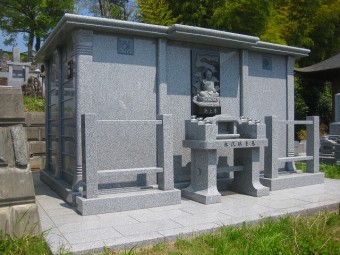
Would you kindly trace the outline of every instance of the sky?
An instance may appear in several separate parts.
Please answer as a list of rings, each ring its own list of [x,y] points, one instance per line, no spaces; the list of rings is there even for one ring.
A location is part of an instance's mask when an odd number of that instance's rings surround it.
[[[27,52],[27,47],[23,39],[23,34],[18,34],[18,37],[16,41],[17,45],[20,49],[20,52]],[[14,46],[5,46],[4,43],[5,38],[0,29],[0,49],[2,49],[4,51],[12,51],[12,47]]]
[[[27,52],[27,47],[23,38],[23,33],[19,33],[16,42],[16,46],[20,48],[20,52]],[[12,51],[13,46],[6,46],[5,47],[4,42],[6,38],[2,33],[1,29],[0,31],[0,49],[2,49],[4,51]],[[89,15],[89,11],[84,7],[82,9],[78,9],[77,12],[78,14],[85,15]],[[33,48],[34,50],[34,46],[33,44]]]
[[[23,34],[18,34],[18,37],[16,41],[17,46],[20,48],[20,52],[27,52],[27,46],[26,46],[23,38]],[[4,40],[6,39],[2,33],[1,29],[0,32],[0,49],[1,49],[5,51],[12,51],[12,47],[14,46],[5,46],[4,44]],[[91,15],[90,12],[86,6],[80,6],[76,7],[76,12],[77,14],[86,15]],[[131,0],[129,1],[132,5],[135,4],[135,0]],[[33,48],[34,50],[34,46],[33,44]],[[76,3],[78,3],[77,0]]]

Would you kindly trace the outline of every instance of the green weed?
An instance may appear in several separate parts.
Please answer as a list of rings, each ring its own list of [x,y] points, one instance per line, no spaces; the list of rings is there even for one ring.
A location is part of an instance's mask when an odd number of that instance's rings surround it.
[[[325,173],[325,177],[328,178],[336,179],[340,179],[340,166],[338,165],[332,165],[320,164],[320,171]],[[295,164],[297,169],[306,172],[306,163],[302,162],[296,162]]]
[[[45,99],[43,98],[37,98],[26,96],[23,97],[24,105],[24,111],[27,112],[44,112],[45,110]]]
[[[245,224],[240,227],[225,227],[212,234],[206,234],[190,239],[178,238],[176,242],[167,244],[163,243],[149,248],[142,248],[134,251],[129,254],[140,255],[180,255],[185,254],[190,255],[203,254],[220,255],[249,254],[258,255],[271,254],[276,255],[285,254],[325,254],[340,254],[340,215],[327,213],[321,213],[313,216],[301,216],[295,217],[287,216],[277,220],[266,220],[256,225],[249,225]],[[126,253],[117,253],[120,255],[127,254]]]
[[[28,235],[17,238],[14,238],[8,235],[4,235],[0,236],[0,254],[13,255],[38,255],[52,254],[43,236],[32,236]]]

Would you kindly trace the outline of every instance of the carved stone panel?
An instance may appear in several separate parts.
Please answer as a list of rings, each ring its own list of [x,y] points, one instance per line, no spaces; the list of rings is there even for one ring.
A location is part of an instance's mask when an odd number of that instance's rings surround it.
[[[220,102],[219,93],[220,95],[220,57],[218,52],[207,51],[203,50],[191,50],[191,83],[192,111],[191,110],[192,115],[200,116],[205,117],[209,116],[213,116],[221,113]]]

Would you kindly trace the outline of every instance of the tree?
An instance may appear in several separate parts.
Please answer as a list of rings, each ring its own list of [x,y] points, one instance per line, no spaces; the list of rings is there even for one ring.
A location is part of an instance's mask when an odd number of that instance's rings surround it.
[[[0,27],[9,37],[9,42],[7,39],[7,43],[14,40],[18,33],[25,33],[27,37],[28,56],[30,62],[33,60],[33,44],[35,38],[36,40],[36,44],[35,51],[39,50],[41,42],[41,40],[47,36],[51,30],[57,23],[64,14],[66,12],[73,12],[73,0],[61,0],[57,1],[51,0],[2,0],[0,6]]]
[[[262,34],[265,30],[273,7],[270,0],[227,0],[223,6],[217,8],[214,12],[213,18],[212,27],[223,30],[239,33],[258,36]]]
[[[88,6],[88,8],[93,15],[98,16],[105,18],[111,18],[123,20],[127,20],[131,19],[132,15],[134,12],[133,1],[125,0],[81,0],[85,6]]]
[[[300,67],[307,66],[321,61],[339,52],[340,48],[340,0],[272,0],[272,5],[274,9],[268,23],[266,30],[260,36],[260,38],[271,42],[279,42],[293,46],[301,47],[311,49],[310,57],[299,59],[297,62]]]
[[[139,13],[138,18],[142,21],[147,23],[161,25],[170,26],[174,24],[177,20],[177,18],[174,18],[172,12],[169,8],[169,3],[165,0],[137,0],[137,1],[139,8]]]
[[[307,66],[319,62],[328,58],[340,52],[340,0],[324,0],[314,14],[312,20],[312,25],[309,36],[313,40],[313,44],[310,46],[311,52],[308,58],[303,59],[300,63],[301,66]]]
[[[173,14],[177,19],[177,22],[183,24],[202,27],[210,28],[214,27],[212,22],[212,18],[216,9],[224,4],[225,0],[194,0],[196,1],[188,0],[179,1],[175,0],[168,0],[169,6]]]

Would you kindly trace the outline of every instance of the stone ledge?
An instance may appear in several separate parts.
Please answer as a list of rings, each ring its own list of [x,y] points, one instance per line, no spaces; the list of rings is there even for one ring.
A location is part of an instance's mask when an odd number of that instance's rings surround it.
[[[46,150],[45,142],[43,141],[30,141],[29,144],[29,152],[35,154],[45,154]]]
[[[90,215],[116,212],[125,211],[139,209],[143,209],[162,206],[181,204],[181,194],[180,190],[175,189],[167,191],[159,190],[150,190],[134,192],[116,194],[104,195],[98,196],[98,198],[87,199],[82,197],[76,197],[77,211],[80,212],[83,216]]]
[[[45,126],[45,113],[43,112],[26,112],[25,115],[25,125],[29,127],[32,126]]]
[[[45,127],[25,127],[27,137],[28,141],[41,141],[45,140]]]
[[[273,179],[261,177],[260,180],[261,184],[265,186],[270,188],[271,191],[286,189],[305,186],[324,183],[324,173],[320,172],[318,173],[300,173],[283,175]]]

